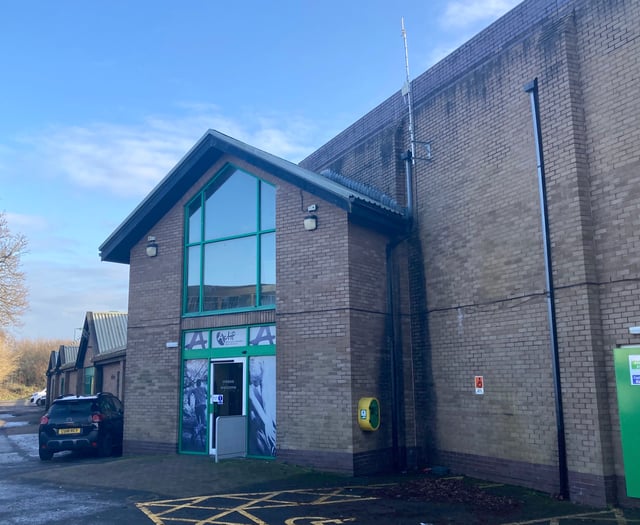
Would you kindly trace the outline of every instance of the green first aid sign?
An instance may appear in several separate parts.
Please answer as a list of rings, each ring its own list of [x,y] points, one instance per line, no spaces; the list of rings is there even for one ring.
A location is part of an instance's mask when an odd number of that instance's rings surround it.
[[[631,384],[640,386],[640,355],[629,355],[629,366],[631,377]]]
[[[614,349],[614,358],[620,427],[627,495],[629,497],[640,498],[640,448],[637,441],[637,436],[640,436],[640,347],[620,348]]]

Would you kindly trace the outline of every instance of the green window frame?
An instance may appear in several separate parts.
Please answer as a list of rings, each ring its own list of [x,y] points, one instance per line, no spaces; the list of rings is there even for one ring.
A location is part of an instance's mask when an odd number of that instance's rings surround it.
[[[95,369],[94,367],[88,367],[84,369],[84,383],[83,387],[85,395],[90,395],[94,394],[93,387],[94,387]]]
[[[192,199],[185,205],[185,238],[183,314],[189,316],[234,311],[240,311],[275,308],[275,186],[238,167],[227,165]]]

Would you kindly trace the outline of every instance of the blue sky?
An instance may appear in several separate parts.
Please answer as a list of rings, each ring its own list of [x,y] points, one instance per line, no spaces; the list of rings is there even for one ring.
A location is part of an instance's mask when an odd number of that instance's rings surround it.
[[[519,0],[288,0],[223,2],[214,0],[152,1],[23,0],[3,3],[0,27],[0,210],[5,211],[11,231],[27,236],[30,251],[22,258],[30,304],[22,325],[11,331],[18,338],[75,338],[86,311],[127,310],[128,266],[99,261],[98,247],[170,169],[210,127],[296,163],[400,89],[405,81],[405,59],[400,20],[404,17],[407,34],[411,77],[417,76],[517,4]]]

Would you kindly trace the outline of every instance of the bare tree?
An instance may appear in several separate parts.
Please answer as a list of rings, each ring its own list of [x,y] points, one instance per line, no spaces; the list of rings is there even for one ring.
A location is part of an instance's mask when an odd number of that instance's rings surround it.
[[[9,379],[16,369],[17,362],[15,353],[10,346],[10,341],[8,335],[0,328],[0,385],[4,384]]]
[[[46,382],[46,372],[48,368],[50,358],[52,350],[58,350],[61,345],[70,345],[71,341],[66,341],[54,339],[25,339],[16,341],[14,346],[15,362],[15,367],[14,376],[17,382],[24,385],[38,387],[44,386]]]
[[[5,213],[0,211],[0,328],[4,328],[18,324],[19,318],[27,309],[27,290],[24,275],[20,268],[22,255],[26,254],[27,240],[22,234],[12,234],[8,226]]]

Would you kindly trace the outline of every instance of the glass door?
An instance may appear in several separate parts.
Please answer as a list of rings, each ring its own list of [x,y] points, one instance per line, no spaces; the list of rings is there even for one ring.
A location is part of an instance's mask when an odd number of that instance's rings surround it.
[[[211,359],[211,370],[210,377],[212,378],[210,402],[210,454],[214,455],[216,451],[216,426],[218,417],[244,415],[246,403],[245,396],[246,389],[245,384],[245,366],[246,358],[233,358],[229,359]]]

